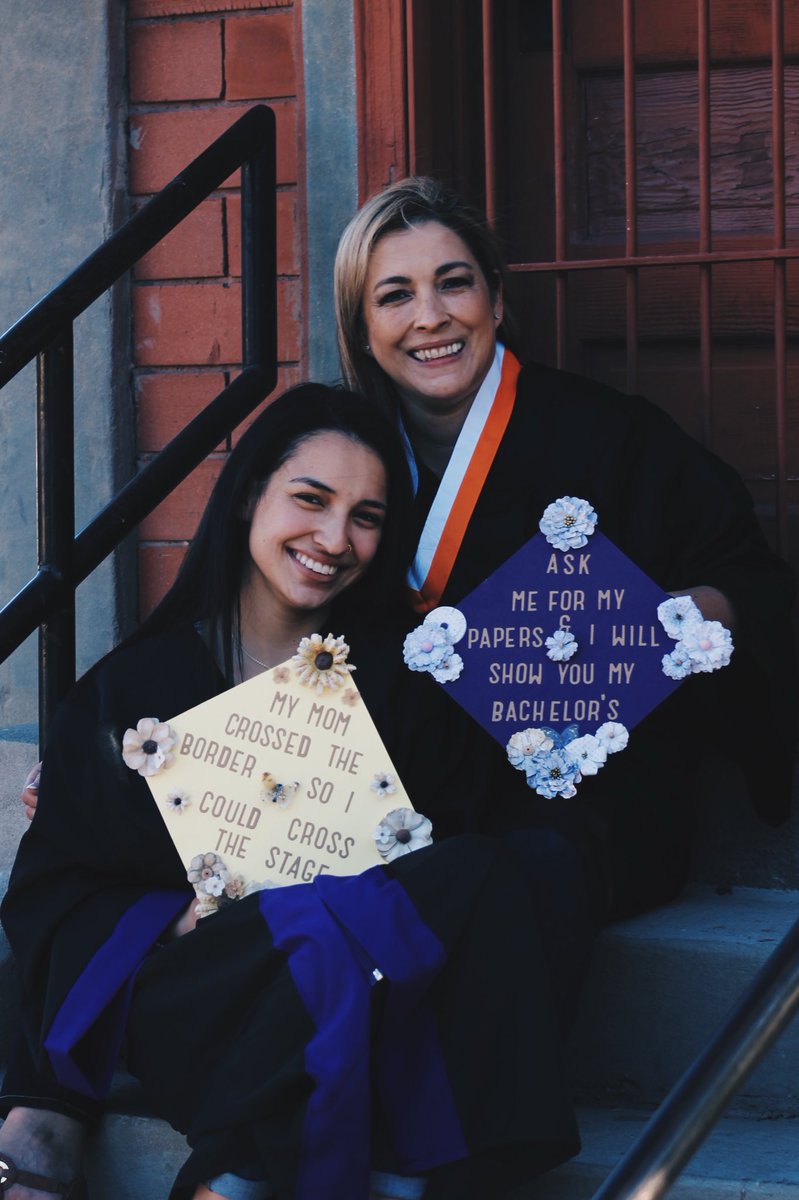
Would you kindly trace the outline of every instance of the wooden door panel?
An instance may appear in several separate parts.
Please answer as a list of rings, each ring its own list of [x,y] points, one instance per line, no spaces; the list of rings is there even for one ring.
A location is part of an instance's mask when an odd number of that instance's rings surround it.
[[[712,278],[712,326],[714,338],[719,341],[750,339],[772,341],[774,325],[773,296],[773,266],[768,261],[716,264]],[[700,336],[700,320],[698,267],[687,266],[675,268],[648,268],[639,272],[639,338],[644,341],[670,341]],[[575,323],[576,337],[589,341],[614,340],[624,336],[626,315],[625,275],[622,270],[602,270],[572,274],[569,284],[570,312]],[[799,299],[795,289],[788,287],[787,333],[799,336]]]
[[[638,233],[642,242],[673,237],[699,236],[698,88],[696,71],[653,71],[636,78]],[[714,234],[750,234],[773,231],[773,182],[771,148],[771,72],[767,66],[715,68],[711,75],[712,116],[711,153],[712,224]],[[624,96],[622,76],[616,73],[588,73],[582,80],[584,111],[582,159],[585,181],[582,230],[575,230],[571,241],[576,247],[582,238],[599,241],[624,239],[625,220]],[[788,226],[799,229],[799,64],[785,69],[786,147],[786,213]]]
[[[696,62],[698,38],[697,0],[635,0],[636,61],[643,66],[652,64],[671,65]],[[710,0],[710,44],[712,60],[716,62],[750,62],[769,59],[771,52],[771,0]],[[570,0],[573,64],[578,70],[620,67],[622,60],[623,30],[621,0]],[[785,7],[785,55],[799,57],[799,13],[793,0],[787,0]]]

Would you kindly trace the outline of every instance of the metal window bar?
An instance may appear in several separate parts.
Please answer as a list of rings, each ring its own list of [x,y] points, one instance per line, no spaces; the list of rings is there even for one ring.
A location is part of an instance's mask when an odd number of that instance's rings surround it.
[[[637,221],[638,217],[636,131],[635,60],[635,0],[623,0],[623,65],[625,165],[625,254],[628,264],[625,269],[627,388],[629,392],[637,392],[639,371],[638,292],[638,270],[632,263],[638,252]]]
[[[497,213],[495,139],[495,94],[493,0],[482,0],[482,41],[484,145],[485,169],[485,205],[487,221],[492,228],[496,226]]]
[[[623,12],[624,67],[626,236],[624,255],[585,259],[568,258],[566,132],[564,109],[565,0],[552,0],[553,36],[553,96],[555,257],[550,261],[509,263],[512,273],[545,273],[555,277],[556,362],[559,367],[567,366],[567,287],[570,273],[623,268],[626,278],[627,356],[628,388],[636,388],[638,371],[637,286],[640,270],[662,267],[695,267],[699,270],[700,364],[703,403],[702,424],[706,442],[713,442],[713,323],[712,288],[714,264],[771,262],[773,273],[775,396],[775,471],[755,476],[754,480],[775,484],[776,534],[777,549],[784,555],[788,552],[788,485],[790,478],[787,453],[787,264],[799,258],[799,248],[787,245],[785,185],[784,6],[784,0],[771,0],[773,194],[774,198],[774,235],[772,248],[714,251],[712,238],[710,16],[709,0],[697,0],[698,32],[697,60],[699,103],[699,238],[697,251],[672,254],[642,254],[637,244],[635,190],[634,82],[635,0],[625,0]]]
[[[162,501],[274,387],[277,374],[276,277],[275,119],[269,107],[254,106],[120,229],[0,338],[0,388],[38,354],[37,427],[38,572],[0,612],[0,663],[40,625],[40,744],[55,707],[75,679],[74,590],[138,523]],[[242,166],[242,283],[243,369],[239,376],[179,434],[74,538],[73,519],[74,466],[72,462],[72,321],[238,168]]]
[[[558,264],[564,264],[567,253],[566,185],[566,135],[564,69],[565,59],[565,21],[563,0],[553,0],[553,61],[552,65],[553,87],[554,174],[555,226],[555,254]],[[558,266],[555,277],[556,331],[556,364],[561,370],[567,365],[567,272]]]
[[[787,446],[786,397],[787,387],[787,342],[786,338],[787,308],[786,285],[787,266],[785,260],[775,260],[773,268],[774,278],[775,425],[776,443],[776,494],[778,545],[786,552],[788,547]],[[773,176],[774,230],[774,247],[781,250],[786,244],[784,48],[784,0],[772,0],[771,9],[772,97],[772,154]]]
[[[711,150],[710,5],[710,0],[697,0],[698,50],[697,54],[698,84],[699,228],[699,251],[708,254],[712,249],[712,217],[710,160]],[[713,376],[712,311],[712,267],[708,262],[699,265],[700,343],[700,360],[702,403],[702,425],[705,444],[712,444]]]

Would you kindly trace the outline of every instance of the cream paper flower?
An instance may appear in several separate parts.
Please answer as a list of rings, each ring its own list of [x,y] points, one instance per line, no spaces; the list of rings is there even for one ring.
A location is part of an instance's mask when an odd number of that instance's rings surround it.
[[[122,757],[127,766],[146,778],[156,774],[164,767],[170,765],[174,757],[171,752],[176,742],[176,736],[169,725],[154,718],[145,717],[139,720],[136,729],[127,729],[123,735],[122,750]]]
[[[330,632],[325,639],[316,633],[302,639],[291,661],[301,683],[312,688],[319,694],[328,689],[336,690],[349,680],[350,673],[356,668],[346,662],[349,648],[342,635],[336,638]]]

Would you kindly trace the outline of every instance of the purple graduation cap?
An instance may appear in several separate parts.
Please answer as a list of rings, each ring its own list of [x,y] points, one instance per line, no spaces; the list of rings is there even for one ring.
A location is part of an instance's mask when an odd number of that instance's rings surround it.
[[[530,770],[542,764],[541,749],[558,755],[573,743],[570,763],[582,749],[582,765],[570,770],[573,783],[596,769],[586,755],[602,756],[626,745],[628,731],[671,694],[686,675],[726,665],[733,649],[729,633],[716,622],[706,622],[689,596],[672,599],[596,527],[597,516],[587,501],[565,496],[548,507],[536,535],[461,602],[458,608],[438,608],[405,640],[405,661],[411,669],[429,671],[467,712],[508,751],[512,764],[527,771],[530,786],[535,786]],[[572,794],[560,787],[557,794]]]

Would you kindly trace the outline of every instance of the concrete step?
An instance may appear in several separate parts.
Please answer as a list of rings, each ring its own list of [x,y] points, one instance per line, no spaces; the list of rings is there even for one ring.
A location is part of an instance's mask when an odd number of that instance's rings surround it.
[[[659,1100],[675,1083],[799,913],[799,895],[743,888],[721,896],[706,888],[697,888],[681,901],[660,911],[608,928],[599,939],[581,1017],[570,1052],[578,1091],[589,1101],[582,1118],[584,1154],[519,1195],[519,1200],[586,1200],[613,1167],[645,1121],[645,1102]],[[736,1101],[737,1115],[725,1121],[673,1195],[694,1200],[786,1200],[799,1196],[799,1029],[788,1029]],[[142,1116],[129,1089],[114,1094],[115,1110],[105,1117],[90,1147],[87,1168],[94,1200],[124,1200],[145,1195],[151,1200],[163,1199],[186,1153],[184,1140],[163,1122]],[[10,984],[3,973],[0,998],[6,1004]],[[6,1020],[0,1007],[0,1026],[9,1026],[13,1009]],[[608,1110],[609,1101],[625,1107]]]
[[[799,1192],[799,1119],[760,1120],[734,1115],[722,1119],[669,1192],[669,1200],[795,1200]],[[140,1116],[115,1114],[105,1117],[90,1145],[85,1166],[92,1200],[167,1200],[172,1181],[188,1153],[184,1139],[162,1121]],[[512,1200],[589,1200],[624,1155],[644,1127],[651,1114],[638,1110],[592,1110],[579,1113],[584,1148],[577,1158],[516,1191]]]
[[[733,1115],[721,1120],[668,1193],[669,1200],[795,1200],[799,1192],[799,1118],[762,1119]],[[512,1200],[589,1200],[617,1164],[645,1126],[650,1114],[640,1110],[619,1109],[611,1110],[593,1109],[579,1113],[584,1148],[579,1156],[517,1192]]]
[[[150,1117],[116,1113],[105,1116],[90,1142],[86,1156],[85,1169],[91,1200],[167,1200],[173,1182],[189,1151],[184,1138],[164,1121]]]
[[[590,1103],[653,1106],[667,1093],[718,1028],[758,970],[799,915],[799,893],[743,888],[720,895],[707,887],[696,887],[678,902],[651,913],[608,927],[597,941],[589,983],[569,1053],[577,1092]],[[799,1114],[799,1022],[793,1022],[742,1090],[736,1105],[764,1115],[792,1117]]]

